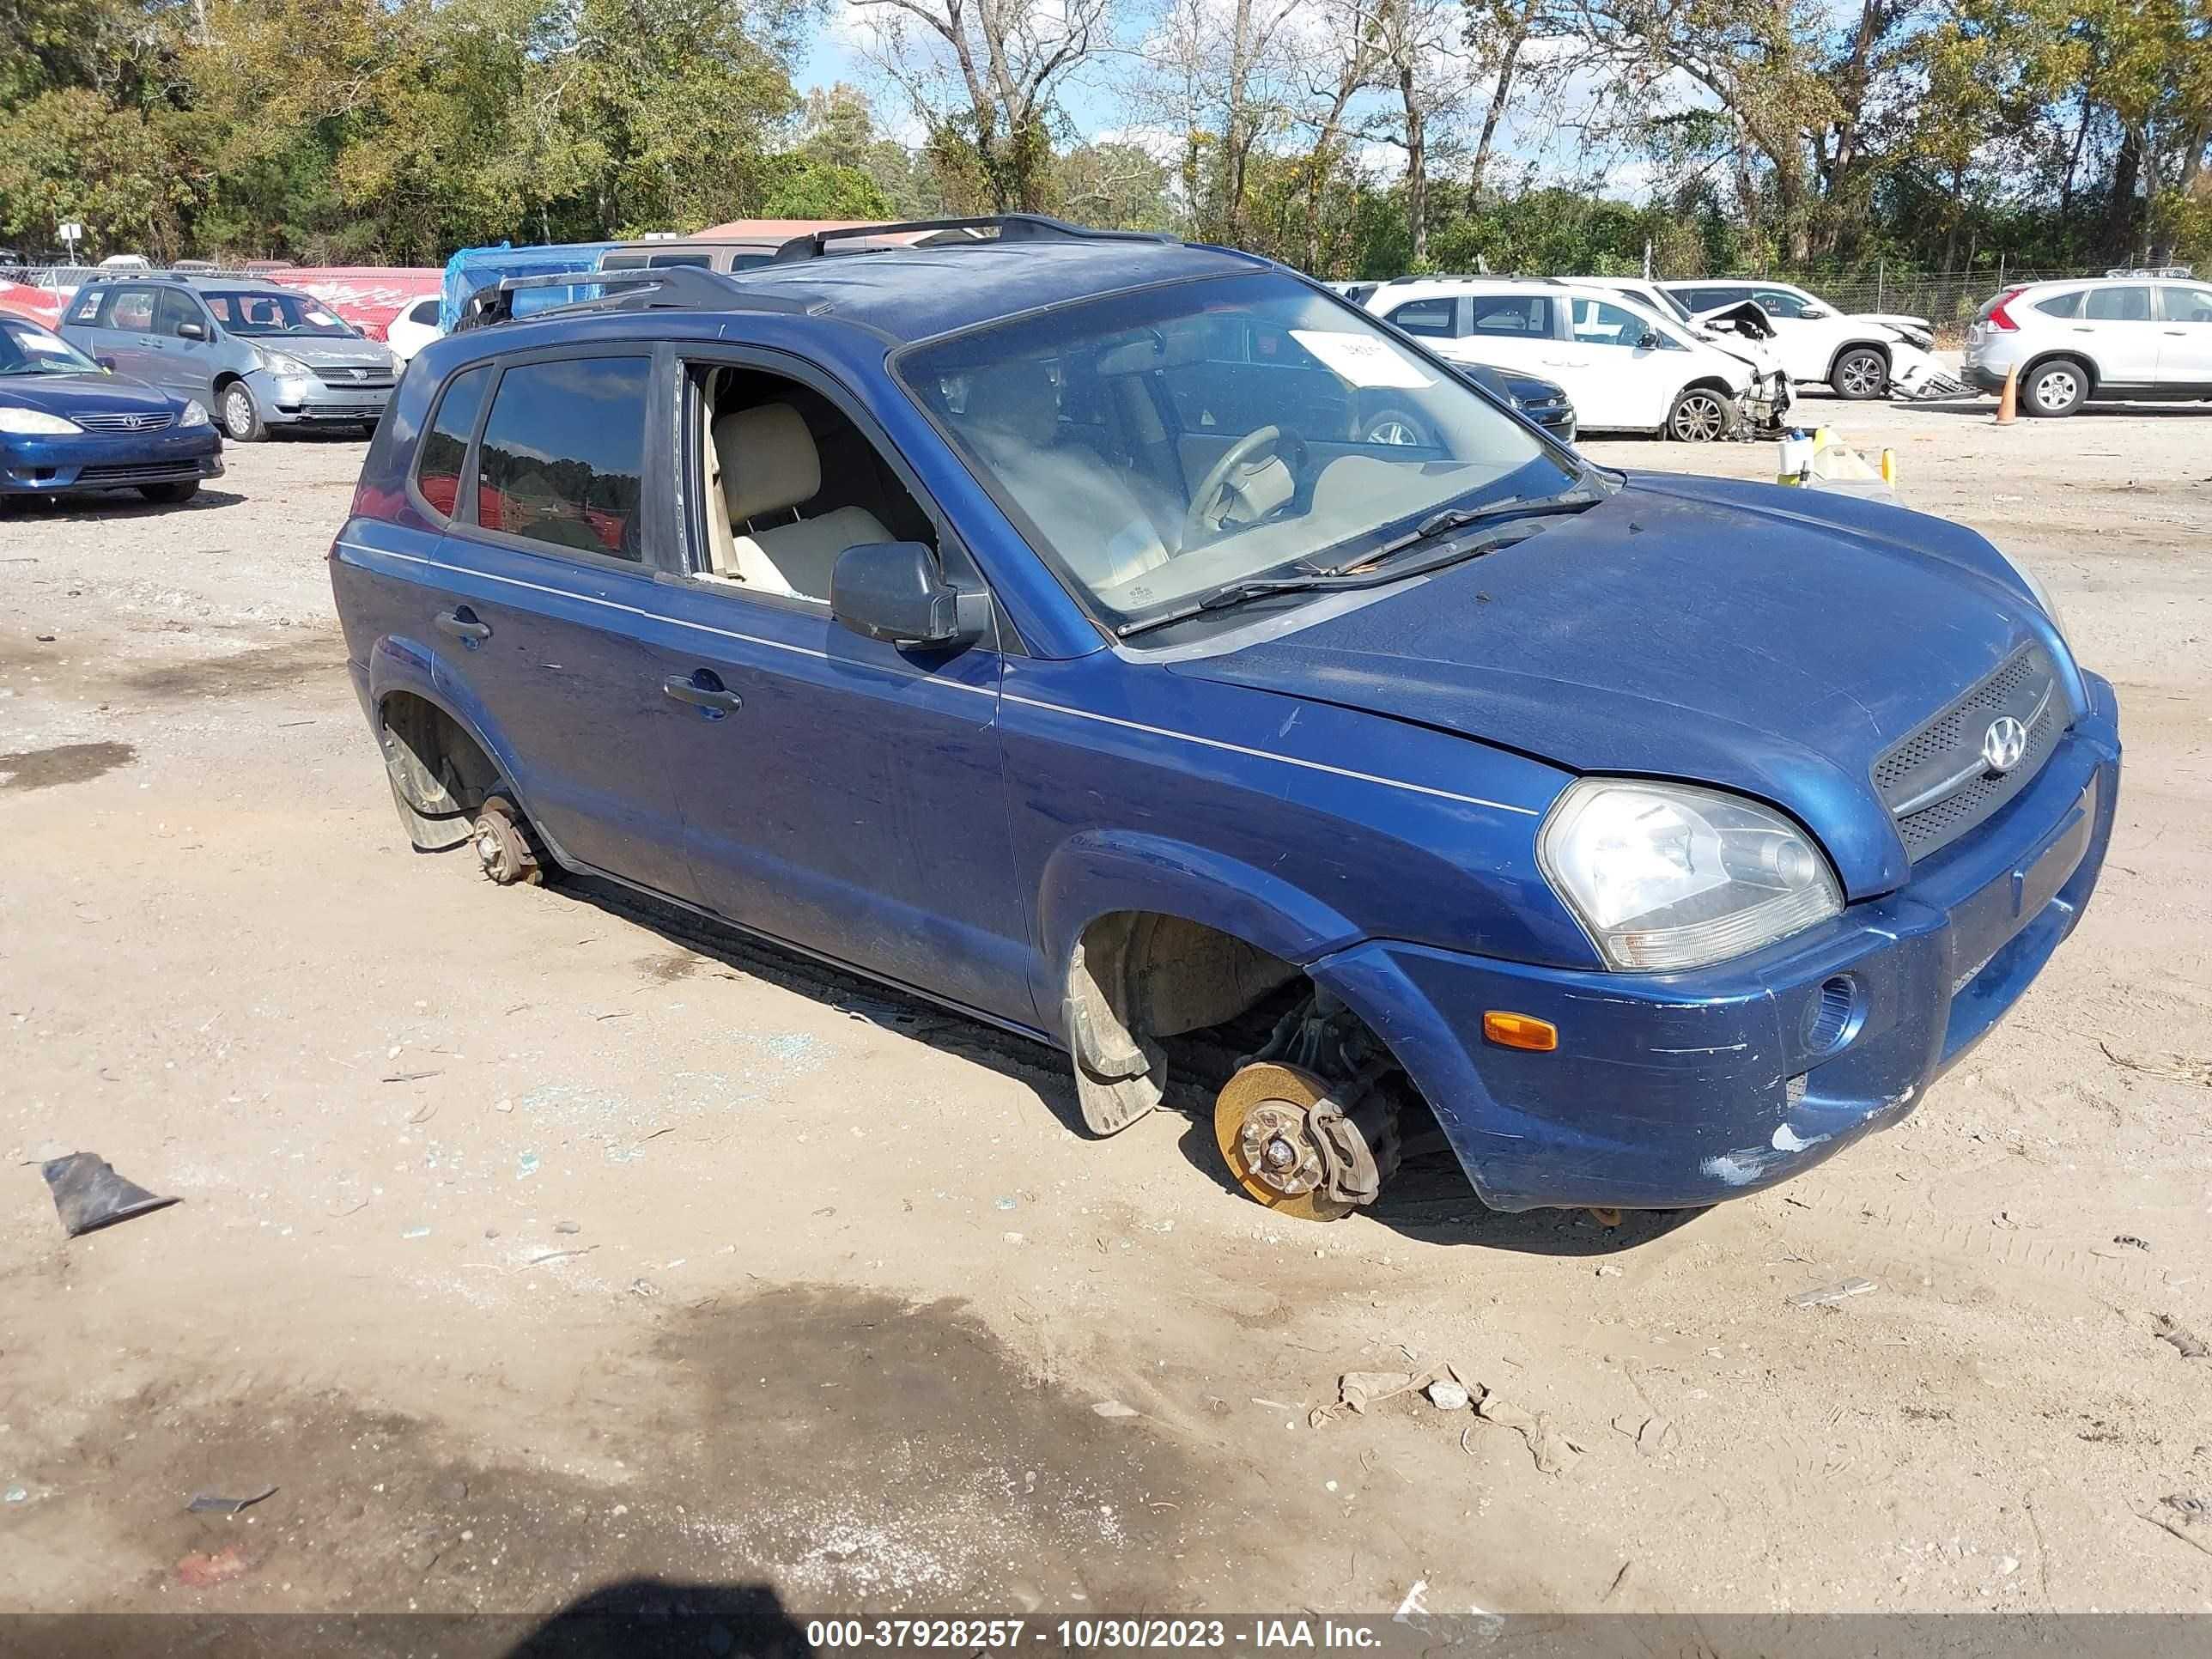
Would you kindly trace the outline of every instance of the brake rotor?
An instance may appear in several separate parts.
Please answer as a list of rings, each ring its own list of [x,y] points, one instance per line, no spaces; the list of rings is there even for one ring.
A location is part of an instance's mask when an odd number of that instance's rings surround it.
[[[1340,1218],[1354,1207],[1321,1190],[1327,1176],[1322,1155],[1308,1127],[1308,1110],[1328,1094],[1328,1086],[1320,1077],[1302,1068],[1272,1061],[1258,1061],[1238,1069],[1217,1097],[1213,1118],[1217,1145],[1234,1179],[1247,1195],[1278,1213],[1291,1218],[1325,1221]]]
[[[543,868],[523,823],[504,797],[494,795],[486,801],[473,826],[474,846],[485,875],[498,885],[542,882]]]

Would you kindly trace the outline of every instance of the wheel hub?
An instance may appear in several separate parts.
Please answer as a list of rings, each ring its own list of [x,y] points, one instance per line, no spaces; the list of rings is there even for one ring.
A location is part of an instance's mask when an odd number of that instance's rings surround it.
[[[1239,1190],[1279,1214],[1299,1219],[1333,1220],[1349,1213],[1358,1202],[1368,1202],[1397,1166],[1399,1150],[1395,1105],[1388,1091],[1376,1088],[1366,1073],[1334,1089],[1316,1072],[1277,1060],[1255,1060],[1242,1066],[1217,1097],[1214,1120],[1217,1145]],[[1340,1109],[1348,1097],[1355,1097],[1348,1114]]]
[[[1325,1172],[1319,1151],[1308,1131],[1304,1109],[1285,1099],[1260,1101],[1246,1112],[1239,1133],[1239,1150],[1250,1177],[1285,1197],[1297,1197],[1310,1193],[1322,1183]]]

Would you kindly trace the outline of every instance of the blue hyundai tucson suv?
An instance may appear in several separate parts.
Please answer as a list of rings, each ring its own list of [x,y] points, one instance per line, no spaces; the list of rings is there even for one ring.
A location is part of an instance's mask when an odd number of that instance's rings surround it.
[[[757,272],[649,271],[517,322],[507,283],[411,363],[380,428],[329,562],[355,681],[416,847],[473,846],[495,881],[588,871],[1061,1048],[1095,1133],[1212,1090],[1214,1136],[1233,1183],[1281,1213],[1326,1219],[1375,1200],[1409,1141],[1440,1129],[1483,1202],[1492,1206],[1689,1207],[1772,1185],[1902,1117],[2020,996],[2081,916],[2106,853],[2120,772],[2113,690],[2080,666],[2035,580],[1965,527],[1878,503],[1760,485],[1602,470],[1398,332],[1286,268],[1243,252],[1018,216],[895,228],[907,245],[842,253],[838,232],[800,239]],[[1363,441],[1385,406],[1396,441]]]

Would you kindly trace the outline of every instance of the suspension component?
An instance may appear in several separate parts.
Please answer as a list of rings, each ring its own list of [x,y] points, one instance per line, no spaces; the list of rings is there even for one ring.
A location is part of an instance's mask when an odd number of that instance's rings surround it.
[[[1237,1186],[1255,1200],[1288,1218],[1325,1221],[1339,1218],[1360,1205],[1372,1202],[1400,1160],[1395,1099],[1366,1072],[1334,1092],[1321,1076],[1303,1067],[1273,1060],[1255,1060],[1242,1066],[1216,1097],[1214,1121],[1217,1145]]]
[[[495,793],[487,798],[472,827],[473,843],[485,875],[496,884],[540,884],[544,875],[539,851],[522,817],[511,800]]]

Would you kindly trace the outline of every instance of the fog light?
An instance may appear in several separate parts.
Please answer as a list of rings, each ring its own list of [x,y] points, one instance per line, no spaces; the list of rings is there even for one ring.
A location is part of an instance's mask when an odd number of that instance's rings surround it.
[[[1847,975],[1834,975],[1823,981],[1817,995],[1808,1002],[1804,1018],[1803,1037],[1808,1052],[1814,1056],[1825,1056],[1844,1046],[1856,1033],[1863,1019],[1856,985]]]
[[[1483,1033],[1487,1041],[1502,1047],[1534,1052],[1551,1052],[1558,1048],[1558,1030],[1551,1022],[1532,1016],[1504,1011],[1488,1011],[1483,1017]]]

